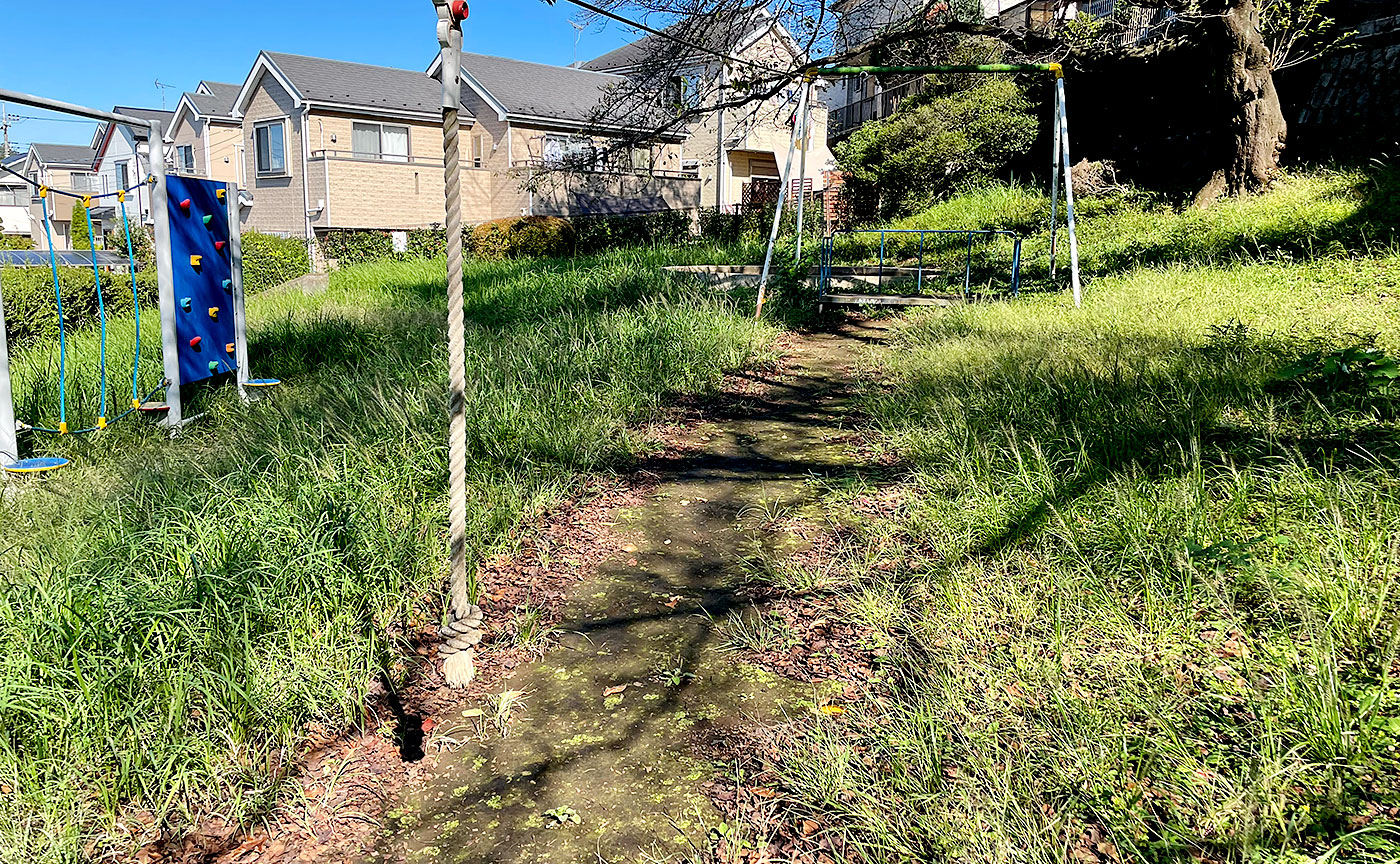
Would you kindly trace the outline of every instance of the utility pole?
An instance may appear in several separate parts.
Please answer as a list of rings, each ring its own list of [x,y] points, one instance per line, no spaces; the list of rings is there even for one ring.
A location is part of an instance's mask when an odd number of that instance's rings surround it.
[[[0,144],[0,160],[8,158],[11,152],[9,135],[10,125],[6,103],[0,101],[0,129],[3,129],[3,144]]]

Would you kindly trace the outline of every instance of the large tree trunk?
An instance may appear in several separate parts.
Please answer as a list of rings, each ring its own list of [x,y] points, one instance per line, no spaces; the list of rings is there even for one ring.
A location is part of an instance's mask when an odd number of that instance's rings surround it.
[[[1226,194],[1233,196],[1266,189],[1275,177],[1286,141],[1287,127],[1272,77],[1271,54],[1262,37],[1257,0],[1218,0],[1218,14],[1201,22],[1213,51],[1219,50],[1222,61],[1222,82],[1231,112],[1232,149],[1224,166],[1216,171],[1197,196],[1196,203],[1203,206]]]

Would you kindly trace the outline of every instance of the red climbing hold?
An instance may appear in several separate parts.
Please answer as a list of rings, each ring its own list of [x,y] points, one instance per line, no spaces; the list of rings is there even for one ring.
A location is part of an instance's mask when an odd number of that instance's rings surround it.
[[[194,336],[189,342],[190,347],[194,349],[198,349],[202,341],[202,337],[198,336]]]
[[[180,201],[179,204],[180,208],[184,211],[189,212],[191,207],[191,199],[186,198]]]
[[[225,249],[226,241],[220,240],[214,243],[216,251],[221,252]]]

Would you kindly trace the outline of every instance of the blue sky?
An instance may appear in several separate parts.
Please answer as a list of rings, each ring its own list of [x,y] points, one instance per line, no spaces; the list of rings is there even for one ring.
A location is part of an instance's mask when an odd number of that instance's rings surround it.
[[[175,86],[166,92],[166,108],[174,109],[182,91],[194,89],[200,79],[241,83],[259,50],[265,49],[406,68],[425,69],[436,50],[435,15],[431,0],[343,0],[333,3],[304,0],[240,0],[224,3],[199,3],[144,0],[133,6],[74,5],[56,0],[22,3],[14,1],[0,20],[5,49],[0,51],[0,87],[105,109],[118,105],[161,107],[161,93],[154,80]],[[464,47],[471,51],[547,63],[568,64],[574,60],[576,30],[568,22],[580,11],[564,2],[552,7],[539,0],[477,0],[464,27]],[[94,124],[22,119],[10,128],[12,142],[88,143]],[[595,25],[582,32],[576,57],[586,61],[636,37],[624,27]],[[56,116],[10,105],[11,112],[27,116]]]

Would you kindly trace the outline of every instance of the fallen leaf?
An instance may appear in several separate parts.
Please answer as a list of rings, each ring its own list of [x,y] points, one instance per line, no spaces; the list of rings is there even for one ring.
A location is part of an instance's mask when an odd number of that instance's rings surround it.
[[[9,795],[12,791],[12,787],[7,784],[0,784],[0,794]]]
[[[803,837],[811,836],[821,827],[816,821],[808,819],[802,821],[800,830]]]
[[[603,697],[609,697],[623,693],[627,688],[630,685],[626,683],[606,688],[602,692]]]
[[[773,789],[765,787],[750,787],[750,793],[758,797],[770,799],[775,798],[777,794]]]
[[[471,718],[484,716],[482,709],[476,708],[469,708],[460,713],[463,718]]]
[[[428,733],[435,727],[436,723],[434,719],[430,717],[425,717],[421,723],[421,728],[423,732]]]
[[[678,604],[682,598],[681,596],[672,596],[667,603],[663,604],[668,608],[674,609]]]
[[[818,710],[823,714],[830,716],[838,716],[844,713],[846,709],[842,706],[831,704],[820,706]]]

